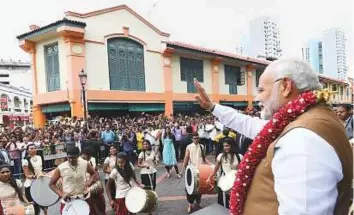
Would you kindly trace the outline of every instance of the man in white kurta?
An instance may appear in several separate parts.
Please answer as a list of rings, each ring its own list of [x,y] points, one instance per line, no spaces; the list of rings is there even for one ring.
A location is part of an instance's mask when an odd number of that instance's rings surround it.
[[[277,141],[276,148],[272,164],[272,169],[274,176],[274,188],[279,203],[278,214],[283,215],[298,215],[302,214],[317,215],[332,215],[334,210],[338,194],[337,189],[337,183],[342,180],[343,176],[341,163],[333,147],[317,134],[310,130],[303,128],[295,128],[284,135]],[[254,139],[274,113],[279,109],[284,101],[293,98],[296,91],[315,90],[321,88],[317,75],[306,63],[295,60],[281,60],[273,63],[268,67],[261,77],[259,86],[257,99],[260,103],[262,110],[262,119],[248,116],[240,113],[232,108],[213,103],[209,98],[197,80],[195,80],[195,85],[199,93],[196,97],[202,107],[212,112],[212,114],[218,118],[222,124],[244,135],[249,138]]]

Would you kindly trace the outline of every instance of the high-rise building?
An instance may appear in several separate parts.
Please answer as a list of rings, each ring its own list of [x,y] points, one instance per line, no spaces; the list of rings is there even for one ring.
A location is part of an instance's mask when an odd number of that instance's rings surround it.
[[[312,66],[314,70],[321,74],[325,73],[324,72],[323,59],[323,42],[319,40],[310,40],[306,45],[306,47],[302,48],[302,54],[303,60],[304,60],[310,64]]]
[[[32,89],[32,79],[31,64],[28,62],[15,61],[10,59],[11,60],[6,60],[0,59],[0,84],[4,84],[23,89],[27,91],[31,91]]]
[[[263,16],[253,20],[250,23],[250,30],[249,35],[250,39],[248,45],[249,55],[254,57],[277,58],[281,57],[280,36],[279,29],[277,24],[275,20],[271,17],[267,16],[267,17]]]
[[[338,28],[332,28],[324,32],[323,45],[324,51],[323,55],[324,59],[324,74],[327,76],[343,80],[345,80],[347,75],[347,70],[346,47],[346,38],[345,34],[343,30]]]

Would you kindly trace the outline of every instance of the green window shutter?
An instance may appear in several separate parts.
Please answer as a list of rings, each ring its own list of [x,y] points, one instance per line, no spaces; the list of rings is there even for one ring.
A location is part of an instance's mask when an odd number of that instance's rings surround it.
[[[240,72],[240,74],[237,84],[238,85],[240,86],[245,85],[245,81],[246,75],[245,71],[241,71],[243,72]]]
[[[143,46],[132,40],[125,38],[113,38],[108,40],[108,51],[110,82],[110,89],[113,90],[141,91],[145,91],[146,87],[145,82],[144,59],[144,53]]]
[[[196,90],[194,86],[194,78],[197,78],[199,82],[204,82],[203,71],[203,62],[202,60],[198,60],[185,58],[180,58],[181,82],[182,81],[186,81],[187,83],[187,92],[190,93],[196,93]]]
[[[59,60],[59,56],[58,43],[53,43],[55,44],[48,45],[44,47],[45,59],[45,69],[47,81],[47,90],[48,92],[60,90],[60,81]]]
[[[145,80],[144,63],[144,54],[142,49],[138,49],[136,53],[136,64],[137,76],[137,80],[138,90],[141,91],[145,91],[146,87],[145,84]]]
[[[237,85],[229,85],[229,94],[237,94]]]
[[[240,81],[241,77],[240,79],[241,72],[240,74],[240,67],[230,66],[231,65],[226,65],[224,66],[225,78],[225,84],[229,85],[229,94],[237,94],[237,86]]]

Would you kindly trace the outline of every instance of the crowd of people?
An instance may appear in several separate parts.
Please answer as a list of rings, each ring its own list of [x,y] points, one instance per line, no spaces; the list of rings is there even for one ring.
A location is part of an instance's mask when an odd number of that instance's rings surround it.
[[[148,140],[157,156],[158,162],[162,159],[164,154],[168,154],[173,150],[176,156],[177,161],[183,159],[185,148],[189,143],[182,141],[184,136],[188,136],[187,127],[190,126],[193,128],[192,132],[197,132],[201,139],[202,144],[205,145],[207,153],[211,153],[215,150],[218,150],[214,143],[218,136],[224,129],[222,125],[211,116],[206,114],[202,115],[197,114],[193,116],[183,115],[180,114],[171,119],[166,118],[161,115],[151,115],[143,113],[140,117],[133,118],[128,116],[112,118],[103,118],[95,117],[89,118],[86,123],[82,120],[74,118],[62,118],[50,121],[44,128],[34,129],[29,126],[10,128],[5,126],[0,134],[0,159],[12,165],[14,175],[18,178],[23,177],[22,162],[26,155],[26,146],[33,143],[37,148],[38,154],[44,157],[55,154],[59,157],[67,145],[75,144],[81,150],[88,145],[94,148],[94,156],[100,164],[109,154],[110,146],[115,145],[118,151],[124,151],[128,156],[130,161],[134,164],[137,162],[139,153],[143,150],[143,140]],[[44,169],[49,170],[60,164],[64,160],[60,158],[53,159],[53,155],[51,159],[44,159]],[[249,115],[256,115],[257,111],[249,111]],[[243,150],[246,150],[248,144],[244,144]],[[170,136],[172,141],[167,141]],[[170,145],[174,147],[167,147]]]

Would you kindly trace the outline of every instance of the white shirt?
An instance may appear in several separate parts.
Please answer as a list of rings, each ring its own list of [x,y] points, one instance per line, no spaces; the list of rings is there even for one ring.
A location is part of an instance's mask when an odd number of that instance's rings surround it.
[[[314,132],[304,128],[295,128],[279,139],[275,147],[274,157],[272,163],[272,169],[274,176],[274,188],[279,202],[278,215],[297,215],[301,214],[308,215],[332,215],[338,194],[337,189],[337,184],[343,177],[341,163],[332,146]],[[234,109],[216,104],[213,115],[219,118],[220,122],[226,126],[252,139],[258,134],[268,121],[241,114]]]
[[[108,157],[104,160],[104,164],[107,164],[112,171],[116,165],[116,156],[109,156],[111,157]],[[105,179],[107,179],[108,180],[110,175],[109,173],[105,173]]]
[[[33,156],[35,157],[30,158],[31,163],[33,167],[35,174],[38,175],[42,173],[42,158],[38,155]],[[25,188],[30,187],[33,181],[33,179],[26,178],[25,183],[24,181],[24,186]],[[27,166],[28,168],[28,161],[27,159],[23,159],[22,162],[22,167]]]
[[[142,164],[149,167],[149,169],[147,168],[141,168],[140,174],[152,174],[157,172],[155,163],[156,157],[155,152],[150,150],[149,155],[146,151],[144,156],[144,152],[141,152],[138,157],[142,162]]]
[[[186,151],[189,151],[189,161],[188,163],[195,166],[198,166],[203,163],[203,159],[202,150],[204,151],[205,150],[203,145],[199,144],[191,143],[186,147]]]
[[[131,178],[130,185],[127,183],[126,183],[124,179],[120,174],[116,168],[114,168],[110,174],[110,176],[109,177],[115,181],[116,189],[116,194],[115,198],[117,199],[121,198],[125,198],[125,197],[127,193],[133,186],[137,186],[135,181],[132,179]]]
[[[217,157],[217,161],[220,162],[222,170],[223,170],[224,174],[226,174],[232,171],[231,166],[231,162],[230,164],[231,159],[231,155],[229,153],[227,156],[227,161],[226,159],[222,159],[223,153],[220,153]],[[236,165],[239,164],[238,160],[236,155],[234,155],[234,159],[232,163],[232,165]],[[238,155],[240,159],[240,161],[241,161],[243,157],[241,156],[243,155]]]

